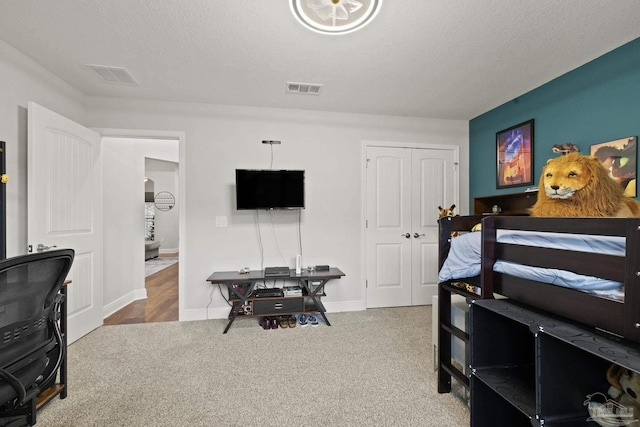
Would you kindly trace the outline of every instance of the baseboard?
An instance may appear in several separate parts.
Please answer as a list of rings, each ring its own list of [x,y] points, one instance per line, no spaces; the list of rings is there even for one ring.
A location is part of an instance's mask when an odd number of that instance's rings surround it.
[[[324,305],[327,313],[343,312],[362,311],[366,310],[366,302],[362,300],[348,301],[328,301],[322,300]]]
[[[146,288],[143,288],[130,292],[114,301],[110,303],[103,307],[103,319],[110,316],[134,301],[147,298]]]
[[[159,251],[160,254],[174,253],[178,253],[179,251],[179,249],[177,248],[160,248]]]

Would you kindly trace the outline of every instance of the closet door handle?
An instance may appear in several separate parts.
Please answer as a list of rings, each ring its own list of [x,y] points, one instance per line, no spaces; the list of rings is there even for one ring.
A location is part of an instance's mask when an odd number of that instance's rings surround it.
[[[418,238],[426,235],[424,234],[418,234],[417,232],[415,233],[414,234],[414,238]]]
[[[410,233],[405,233],[407,234],[402,234],[400,235],[408,239],[411,237]]]

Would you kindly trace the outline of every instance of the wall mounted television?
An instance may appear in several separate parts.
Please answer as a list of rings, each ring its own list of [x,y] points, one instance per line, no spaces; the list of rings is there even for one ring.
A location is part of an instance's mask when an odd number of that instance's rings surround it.
[[[260,170],[236,169],[236,194],[237,210],[282,209],[303,209],[305,205],[305,170]]]

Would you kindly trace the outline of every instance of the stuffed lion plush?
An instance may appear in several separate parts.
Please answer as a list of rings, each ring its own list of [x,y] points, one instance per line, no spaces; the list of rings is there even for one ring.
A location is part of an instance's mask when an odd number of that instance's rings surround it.
[[[640,217],[640,202],[623,195],[623,189],[619,184],[609,177],[608,172],[594,156],[581,155],[577,153],[570,153],[566,155],[548,160],[543,169],[539,184],[538,198],[531,210],[531,216],[586,217]]]

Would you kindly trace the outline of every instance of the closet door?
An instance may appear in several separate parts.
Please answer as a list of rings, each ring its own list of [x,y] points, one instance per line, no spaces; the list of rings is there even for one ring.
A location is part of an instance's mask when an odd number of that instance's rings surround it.
[[[431,304],[431,296],[437,294],[437,222],[439,205],[451,205],[457,194],[455,176],[454,149],[383,147],[367,147],[366,230],[366,252],[367,308]]]
[[[455,174],[454,153],[450,150],[426,149],[412,149],[412,240],[412,274],[412,305],[420,305],[431,304],[432,296],[437,295],[438,253],[438,219],[439,213],[438,206],[450,206],[454,203],[454,195],[458,194],[455,188]]]
[[[379,147],[367,147],[367,227],[366,231],[367,273],[367,307],[383,307],[411,305],[411,261],[412,238],[411,233],[411,151],[403,148]]]

